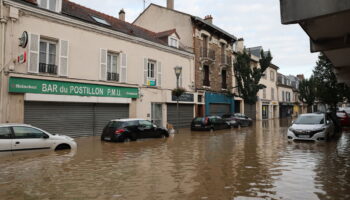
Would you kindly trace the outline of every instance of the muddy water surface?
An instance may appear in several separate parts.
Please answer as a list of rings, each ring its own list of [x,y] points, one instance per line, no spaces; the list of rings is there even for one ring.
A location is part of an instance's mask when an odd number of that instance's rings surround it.
[[[85,199],[148,200],[180,200],[187,199],[192,200],[210,199],[214,200],[243,199],[350,199],[350,131],[346,131],[337,138],[329,142],[318,143],[288,142],[285,137],[289,121],[265,121],[257,124],[252,128],[245,128],[213,132],[192,132],[186,129],[167,139],[154,139],[120,144],[100,142],[99,137],[81,138],[77,139],[78,147],[77,151],[59,152],[40,152],[0,157],[0,199],[26,199],[30,200],[45,199],[64,199],[81,200]]]

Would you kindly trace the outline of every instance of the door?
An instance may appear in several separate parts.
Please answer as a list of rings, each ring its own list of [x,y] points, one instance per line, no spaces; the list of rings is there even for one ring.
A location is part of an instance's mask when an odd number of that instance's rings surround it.
[[[150,121],[142,120],[139,121],[139,126],[138,131],[139,129],[139,134],[138,138],[148,138],[157,137],[157,134],[153,125]]]
[[[264,119],[268,119],[268,105],[263,105],[262,108],[262,118]]]
[[[179,112],[177,116],[177,108],[176,104],[167,104],[167,123],[169,123],[175,127],[176,128],[189,128],[194,117],[194,105],[188,104],[179,104]],[[179,118],[176,117],[179,116]]]
[[[162,114],[162,104],[154,103],[150,104],[152,105],[151,114],[151,119],[152,123],[153,123],[159,127],[163,127]]]
[[[0,153],[3,152],[9,152],[11,151],[12,135],[11,129],[7,127],[0,127]]]
[[[12,128],[14,133],[14,138],[12,141],[12,151],[22,151],[35,150],[39,150],[50,149],[53,145],[53,140],[48,139],[44,138],[44,136],[48,136],[48,135],[37,129],[29,127],[16,126]]]
[[[118,119],[129,118],[129,105],[127,104],[95,104],[93,108],[94,110],[93,116],[94,116],[93,120],[94,128],[94,135],[101,135],[103,131],[103,128],[107,125],[110,120]]]

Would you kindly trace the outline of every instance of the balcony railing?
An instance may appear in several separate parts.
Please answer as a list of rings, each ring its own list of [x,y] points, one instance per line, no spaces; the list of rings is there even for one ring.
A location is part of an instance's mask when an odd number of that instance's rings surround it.
[[[210,80],[208,79],[204,79],[203,81],[203,85],[206,86],[208,86],[209,88],[210,84]]]
[[[39,63],[39,72],[41,73],[56,74],[57,74],[57,67],[58,69],[57,65],[43,63]]]
[[[110,81],[115,81],[119,82],[119,74],[115,73],[107,72],[107,80]]]
[[[225,55],[221,55],[221,64],[226,65],[227,65],[231,66],[232,64],[232,57],[230,56]]]
[[[201,55],[200,53],[201,58],[210,59],[210,60],[214,60],[216,59],[215,55],[215,51],[211,49],[201,47],[200,49]]]

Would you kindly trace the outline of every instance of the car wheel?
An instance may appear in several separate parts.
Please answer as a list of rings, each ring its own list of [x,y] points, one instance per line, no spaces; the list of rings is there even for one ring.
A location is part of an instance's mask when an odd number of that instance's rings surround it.
[[[212,128],[211,126],[210,131],[214,131],[215,130],[213,126]]]
[[[71,149],[70,145],[66,144],[62,144],[58,145],[55,149],[55,151],[62,150],[64,150]]]
[[[130,137],[126,137],[123,142],[128,142],[132,141]]]

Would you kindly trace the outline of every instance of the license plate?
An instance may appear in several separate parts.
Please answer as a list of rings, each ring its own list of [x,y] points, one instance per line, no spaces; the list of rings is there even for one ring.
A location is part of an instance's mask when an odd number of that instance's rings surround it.
[[[308,135],[299,135],[299,138],[310,138],[310,136]]]
[[[109,137],[105,137],[104,140],[110,141],[112,139]]]

